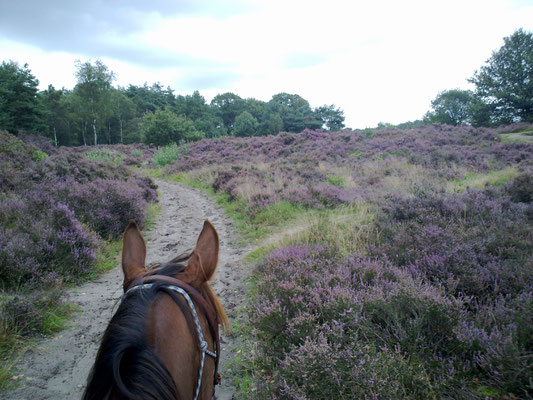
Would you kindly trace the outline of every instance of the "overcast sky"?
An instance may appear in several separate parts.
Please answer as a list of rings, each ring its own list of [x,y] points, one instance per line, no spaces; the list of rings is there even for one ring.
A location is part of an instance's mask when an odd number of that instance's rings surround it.
[[[0,0],[0,61],[14,60],[22,64],[27,63],[43,89],[50,84],[71,89],[76,84],[74,60],[101,59],[118,76],[115,84],[123,86],[157,82],[174,89],[176,94],[189,94],[197,89],[209,101],[218,93],[233,92],[244,98],[253,97],[266,101],[279,92],[297,93],[308,100],[312,107],[333,103],[345,111],[347,125],[354,128],[374,127],[378,122],[398,123],[421,118],[439,91],[455,88],[471,88],[466,80],[503,44],[503,38],[521,27],[533,31],[533,0],[376,0],[356,1],[270,0],[266,1],[166,0]]]

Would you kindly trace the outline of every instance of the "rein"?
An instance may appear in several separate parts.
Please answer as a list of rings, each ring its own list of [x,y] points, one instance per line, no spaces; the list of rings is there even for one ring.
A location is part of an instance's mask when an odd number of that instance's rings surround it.
[[[194,400],[197,400],[202,381],[204,363],[206,354],[214,358],[215,362],[214,375],[214,385],[220,384],[221,377],[218,372],[218,368],[220,356],[220,339],[218,325],[218,318],[213,308],[205,299],[198,290],[186,283],[176,278],[156,274],[162,269],[156,265],[133,280],[128,284],[122,297],[121,302],[130,293],[138,290],[151,288],[154,283],[162,282],[166,284],[161,287],[169,289],[182,295],[187,302],[191,310],[195,325],[200,345],[201,357],[201,363],[199,371],[197,387],[195,393]],[[214,352],[208,350],[208,344],[204,337],[194,302],[196,302],[200,307],[206,316],[211,333],[215,340],[215,347]],[[215,388],[213,388],[213,400],[215,397]]]

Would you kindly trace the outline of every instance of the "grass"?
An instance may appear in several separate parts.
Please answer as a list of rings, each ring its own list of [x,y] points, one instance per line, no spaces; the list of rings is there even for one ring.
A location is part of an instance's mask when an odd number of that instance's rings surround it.
[[[502,142],[507,143],[533,143],[533,130],[527,130],[525,131],[516,132],[508,133],[501,133],[500,136]]]
[[[68,327],[69,327],[68,321],[72,315],[76,312],[80,311],[79,307],[73,304],[68,303],[64,303],[52,307],[45,311],[45,315],[42,329],[42,333],[46,335],[50,335],[58,332]]]
[[[245,256],[244,261],[249,264],[255,265],[261,262],[266,255],[276,248],[296,244],[307,244],[326,243],[343,254],[349,254],[357,252],[363,255],[367,244],[368,234],[373,227],[373,220],[375,216],[375,206],[365,203],[344,205],[332,209],[325,209],[319,210],[313,209],[304,211],[298,215],[294,215],[288,218],[289,222],[278,227],[276,231],[272,232],[263,239],[261,246],[250,252]]]
[[[373,222],[375,215],[375,207],[366,203],[343,205],[333,209],[324,209],[319,212],[309,221],[307,225],[282,239],[278,245],[301,244],[305,244],[328,243],[331,247],[336,249],[343,254],[348,254],[358,252],[363,253],[367,243],[365,238],[369,237],[368,233],[373,227]]]
[[[245,202],[238,199],[234,199],[229,195],[225,193],[216,193],[212,187],[198,178],[187,173],[167,174],[161,169],[143,171],[153,178],[158,178],[181,183],[187,186],[201,190],[207,195],[214,198],[215,202],[224,209],[226,214],[232,219],[238,232],[244,240],[240,244],[257,242],[271,235],[280,231],[285,226],[304,215],[315,212],[302,206],[291,203],[287,201],[279,201],[260,210],[251,216],[247,211],[247,207]]]
[[[239,348],[235,349],[235,356],[228,366],[229,371],[233,377],[233,383],[239,399],[254,399],[256,390],[255,383],[255,372],[258,368],[255,364],[253,355],[255,343],[252,341],[255,336],[254,329],[248,321],[245,308],[238,309],[238,316],[233,323],[232,330],[241,338],[241,342]]]
[[[11,386],[17,382],[13,378],[13,369],[16,364],[25,351],[34,345],[35,338],[31,337],[23,336],[18,332],[16,327],[9,323],[5,317],[0,320],[0,391]],[[68,322],[73,314],[80,310],[76,305],[68,303],[48,305],[47,309],[43,310],[44,316],[41,329],[39,333],[45,335],[50,335],[58,332],[68,327]]]
[[[516,168],[517,167],[509,166],[499,170],[493,170],[486,173],[467,172],[464,178],[454,181],[448,182],[446,187],[448,191],[463,193],[467,188],[482,189],[487,186],[501,186],[507,183],[511,179],[517,176],[518,172]]]
[[[149,231],[153,229],[155,222],[157,218],[161,213],[161,207],[160,203],[152,202],[153,203],[149,203],[146,212],[145,230]],[[159,192],[158,195],[159,197]]]
[[[266,255],[270,252],[275,249],[275,245],[273,244],[268,244],[257,248],[254,250],[250,252],[244,257],[244,261],[248,264],[253,265],[255,265],[261,262]]]
[[[120,239],[107,242],[103,242],[100,246],[96,254],[96,261],[95,266],[89,274],[88,279],[94,279],[99,275],[108,271],[116,267],[118,263],[118,257],[122,247],[122,240]]]
[[[86,156],[89,160],[101,162],[108,162],[113,163],[117,165],[121,165],[123,163],[124,155],[116,151],[105,148],[95,148],[86,152]]]
[[[255,243],[281,231],[287,226],[302,216],[307,214],[311,211],[302,206],[291,203],[287,201],[279,201],[258,211],[258,212],[250,216],[246,211],[246,204],[241,200],[234,200],[227,194],[215,194],[216,203],[222,206],[227,214],[234,222],[236,228],[243,238],[245,243]]]
[[[149,169],[151,168],[139,168],[138,171],[139,172],[148,176],[155,179],[163,178],[165,176],[164,174],[164,170],[161,168]]]
[[[9,325],[5,318],[1,318],[0,321],[0,391],[10,386],[12,382],[12,371],[13,367],[20,357],[21,351],[25,345],[25,341],[13,331],[13,327]]]
[[[3,365],[0,365],[0,391],[4,390],[10,387],[15,384],[14,380],[13,369],[16,363],[20,358],[20,356],[23,352],[19,350],[19,356],[15,358],[9,358],[9,357],[4,360],[3,357],[0,361]]]
[[[205,183],[197,179],[186,173],[177,173],[179,174],[168,175],[168,180],[169,180],[181,183],[187,186],[195,188],[200,189],[209,195],[214,195],[215,193],[213,189]]]

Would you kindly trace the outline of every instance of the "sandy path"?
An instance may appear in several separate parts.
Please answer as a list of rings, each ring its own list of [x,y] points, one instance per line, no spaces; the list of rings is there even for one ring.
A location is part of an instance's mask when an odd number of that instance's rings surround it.
[[[44,340],[24,354],[17,366],[17,375],[22,375],[21,379],[23,383],[13,390],[0,394],[0,397],[12,400],[79,399],[83,390],[88,373],[94,360],[101,336],[111,318],[115,304],[122,293],[122,272],[118,267],[97,279],[71,291],[69,301],[79,306],[83,311],[75,316],[70,322],[71,327],[55,336]],[[247,270],[242,265],[242,259],[247,250],[234,244],[234,237],[229,219],[201,192],[172,182],[157,181],[161,195],[162,212],[152,231],[147,234],[147,263],[168,260],[180,253],[193,248],[205,218],[209,219],[218,231],[220,239],[220,259],[213,286],[226,309],[231,321],[236,315],[237,310],[242,304],[245,287],[244,278]],[[217,399],[224,400],[233,398],[231,377],[225,374],[225,365],[232,359],[231,348],[237,345],[235,337],[221,337],[222,345],[221,372],[223,376],[222,384],[216,388]]]

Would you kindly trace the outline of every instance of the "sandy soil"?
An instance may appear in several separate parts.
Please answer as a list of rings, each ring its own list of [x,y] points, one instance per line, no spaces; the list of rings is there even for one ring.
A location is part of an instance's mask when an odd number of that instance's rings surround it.
[[[54,337],[43,340],[23,355],[16,366],[15,373],[21,383],[15,388],[0,395],[0,397],[12,400],[79,399],[83,390],[99,344],[100,339],[112,315],[117,301],[122,294],[122,270],[118,267],[96,279],[69,292],[69,301],[79,306],[82,311],[73,317],[68,328]],[[165,261],[180,253],[193,248],[205,218],[209,219],[217,229],[220,239],[220,257],[213,287],[226,309],[230,320],[234,319],[243,301],[245,288],[244,278],[248,271],[241,261],[249,249],[237,247],[230,220],[201,192],[173,182],[157,181],[161,195],[162,211],[152,231],[147,234],[147,263]],[[238,345],[237,338],[230,335],[221,339],[222,355],[221,362],[222,384],[216,388],[217,399],[224,400],[233,399],[232,378],[226,371],[225,365],[233,358],[232,349]]]

